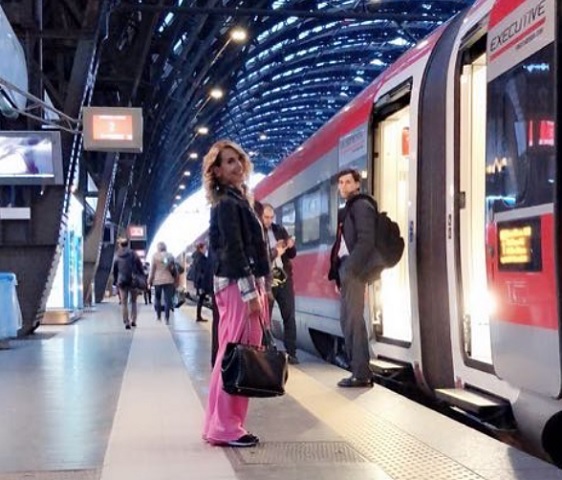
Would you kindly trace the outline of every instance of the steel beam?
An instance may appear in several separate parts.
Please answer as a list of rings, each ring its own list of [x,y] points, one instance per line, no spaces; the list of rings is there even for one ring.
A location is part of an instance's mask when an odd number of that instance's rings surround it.
[[[272,10],[259,8],[199,7],[189,7],[166,5],[156,5],[121,3],[115,10],[132,10],[161,13],[173,13],[177,15],[216,15],[233,17],[237,18],[242,17],[266,17],[287,18],[291,17],[308,18],[317,18],[327,20],[375,20],[373,19],[396,21],[442,21],[448,19],[450,15],[440,14],[419,14],[397,13],[353,11],[327,11],[319,10],[315,11],[284,9],[280,9]]]

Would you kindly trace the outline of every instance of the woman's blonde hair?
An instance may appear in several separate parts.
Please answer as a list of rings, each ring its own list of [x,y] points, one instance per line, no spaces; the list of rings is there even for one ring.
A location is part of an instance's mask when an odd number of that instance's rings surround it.
[[[249,157],[245,151],[237,144],[229,140],[221,140],[213,144],[209,151],[205,156],[203,161],[202,170],[203,183],[208,201],[212,205],[216,203],[218,199],[218,192],[219,182],[212,168],[219,165],[220,153],[226,148],[231,148],[239,154],[243,165],[244,176],[246,180],[248,179],[253,167]],[[244,192],[247,196],[247,190],[245,187]]]

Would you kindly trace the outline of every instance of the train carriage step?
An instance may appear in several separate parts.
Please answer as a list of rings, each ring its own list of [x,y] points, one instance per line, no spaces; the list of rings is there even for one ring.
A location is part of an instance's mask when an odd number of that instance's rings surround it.
[[[373,373],[385,377],[393,377],[405,372],[411,368],[409,365],[396,363],[378,358],[370,361],[370,367]]]
[[[500,398],[496,398],[481,392],[458,388],[447,388],[445,389],[436,389],[436,396],[440,399],[467,412],[480,416],[494,414],[510,408],[509,402]]]
[[[435,389],[437,399],[444,401],[450,407],[451,411],[455,411],[470,422],[476,422],[480,425],[484,426],[488,432],[492,432],[498,435],[510,434],[516,430],[516,424],[510,403],[506,400],[478,390],[455,388],[449,389]]]

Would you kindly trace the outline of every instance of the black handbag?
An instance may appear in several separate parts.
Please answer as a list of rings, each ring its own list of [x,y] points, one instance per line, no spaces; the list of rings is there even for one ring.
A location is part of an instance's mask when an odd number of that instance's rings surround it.
[[[131,287],[138,290],[145,291],[147,288],[147,279],[145,275],[143,273],[133,272],[132,276]]]
[[[277,350],[269,331],[264,329],[264,324],[260,321],[263,333],[264,345],[258,346],[229,342],[222,361],[221,370],[224,390],[229,394],[247,397],[258,397],[262,398],[280,396],[285,393],[285,384],[288,378],[288,365],[286,352]]]

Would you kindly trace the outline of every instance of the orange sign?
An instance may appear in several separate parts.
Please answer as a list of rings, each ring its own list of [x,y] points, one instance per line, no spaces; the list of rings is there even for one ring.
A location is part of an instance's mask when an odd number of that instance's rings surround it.
[[[133,140],[133,120],[132,115],[121,115],[93,114],[93,140],[108,140],[129,141]]]
[[[128,228],[128,236],[130,240],[140,239],[145,240],[146,236],[145,226],[139,225],[130,225]]]
[[[402,131],[401,144],[402,156],[408,156],[410,152],[410,147],[409,143],[410,139],[410,134],[409,127],[403,127]]]

